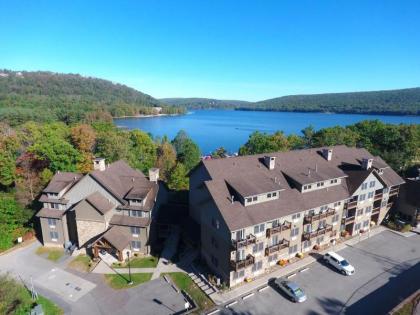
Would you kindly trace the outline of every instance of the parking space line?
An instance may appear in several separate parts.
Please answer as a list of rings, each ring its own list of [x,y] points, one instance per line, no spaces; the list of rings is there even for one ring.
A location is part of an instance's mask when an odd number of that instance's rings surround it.
[[[287,279],[294,277],[295,275],[296,277],[296,273],[294,273],[289,275],[288,274]]]
[[[225,306],[225,308],[228,308],[238,303],[238,301],[234,301],[230,303]]]
[[[308,268],[310,267],[306,267],[306,268],[300,270],[299,272],[304,272],[310,269]]]
[[[242,300],[245,300],[253,296],[254,296],[255,293],[251,293],[247,295],[242,297]]]
[[[269,286],[265,286],[259,289],[258,288],[258,292],[261,292],[269,288]]]
[[[217,313],[221,311],[218,309],[215,310],[209,313],[206,314],[208,315],[212,315]]]

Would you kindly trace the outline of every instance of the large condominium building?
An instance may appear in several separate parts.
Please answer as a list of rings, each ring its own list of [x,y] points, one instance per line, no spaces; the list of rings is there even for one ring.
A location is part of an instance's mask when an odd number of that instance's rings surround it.
[[[372,226],[380,224],[393,203],[398,194],[399,186],[405,182],[379,157],[373,156],[364,149],[337,146],[328,148],[310,149],[203,161],[190,174],[190,214],[201,226],[201,255],[213,272],[231,287],[268,270],[281,259],[289,259],[298,253],[312,250],[315,245],[323,246],[331,243],[344,231],[351,235],[370,230]]]
[[[123,260],[127,252],[137,252],[149,255],[152,236],[150,232],[157,207],[156,203],[158,191],[158,169],[149,170],[149,178],[139,171],[131,168],[123,161],[118,161],[107,166],[104,159],[94,159],[94,171],[84,176],[76,173],[58,172],[43,191],[39,201],[43,204],[43,208],[37,213],[42,231],[43,245],[68,247],[75,245],[79,248],[84,248],[94,256],[98,256],[100,250],[105,250],[120,260]]]

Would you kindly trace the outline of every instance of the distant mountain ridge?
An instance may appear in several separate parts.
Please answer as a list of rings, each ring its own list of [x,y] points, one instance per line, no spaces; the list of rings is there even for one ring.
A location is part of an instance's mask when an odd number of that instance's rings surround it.
[[[164,99],[166,102],[176,106],[184,106],[188,108],[228,108],[242,110],[309,112],[359,113],[362,114],[384,114],[407,115],[420,115],[420,87],[415,88],[377,91],[358,92],[293,95],[285,96],[256,102],[234,101],[222,101],[211,99],[190,98],[184,99],[180,98]],[[203,100],[210,100],[213,102],[206,104]]]
[[[124,116],[133,116],[141,114],[152,114],[155,107],[162,107],[164,112],[174,113],[182,110],[178,108],[171,108],[162,102],[146,94],[124,85],[101,79],[90,77],[85,77],[78,74],[65,74],[42,71],[29,72],[23,71],[0,70],[0,120],[15,124],[30,120],[40,121],[59,120],[69,123],[83,120],[87,113],[93,113],[99,111],[110,113],[113,117]]]

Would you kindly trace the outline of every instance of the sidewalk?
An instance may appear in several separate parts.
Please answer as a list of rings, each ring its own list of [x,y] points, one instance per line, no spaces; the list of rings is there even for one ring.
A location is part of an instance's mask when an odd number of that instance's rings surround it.
[[[230,301],[238,298],[262,287],[267,285],[269,279],[274,278],[283,277],[285,276],[303,269],[310,264],[317,260],[311,256],[306,256],[306,257],[294,263],[281,268],[275,271],[265,274],[249,283],[245,283],[234,289],[227,291],[214,293],[209,296],[216,305],[224,304]],[[322,254],[328,251],[338,251],[343,249],[347,246],[351,246],[380,233],[387,229],[382,225],[363,235],[357,236],[352,238],[318,253]]]

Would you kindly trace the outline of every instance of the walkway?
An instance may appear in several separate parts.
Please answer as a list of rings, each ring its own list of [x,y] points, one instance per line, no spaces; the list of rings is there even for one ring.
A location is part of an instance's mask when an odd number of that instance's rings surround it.
[[[165,272],[165,268],[170,262],[173,258],[177,251],[179,241],[180,233],[179,227],[174,227],[171,232],[169,236],[166,240],[164,245],[164,249],[163,249],[157,265],[153,273],[152,278],[153,279],[159,278],[161,273]]]

